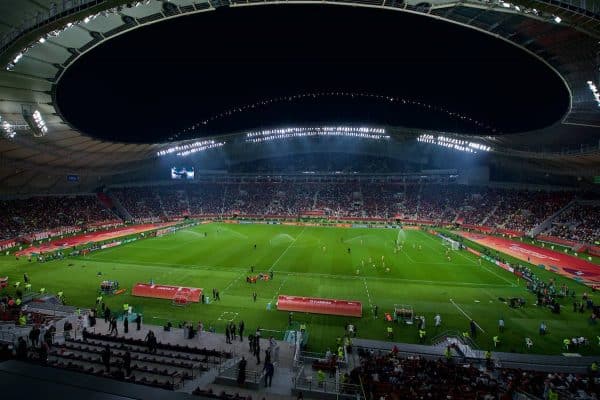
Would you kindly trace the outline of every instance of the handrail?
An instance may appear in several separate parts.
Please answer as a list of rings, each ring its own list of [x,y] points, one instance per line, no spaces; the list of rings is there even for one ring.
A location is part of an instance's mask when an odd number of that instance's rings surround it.
[[[340,375],[336,373],[335,379],[327,378],[320,381],[314,382],[312,375],[309,377],[305,377],[303,373],[304,371],[304,366],[298,370],[298,371],[293,378],[293,388],[304,391],[313,391],[336,394],[337,395],[350,395],[359,399],[366,399],[362,385],[344,383],[340,382]]]

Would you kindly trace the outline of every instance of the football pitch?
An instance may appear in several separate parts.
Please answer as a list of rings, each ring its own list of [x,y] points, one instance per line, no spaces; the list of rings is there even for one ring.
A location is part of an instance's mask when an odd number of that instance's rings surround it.
[[[294,322],[307,324],[309,350],[320,351],[335,347],[336,337],[343,335],[345,324],[354,323],[359,337],[386,341],[387,322],[383,318],[385,312],[393,313],[395,304],[411,305],[415,314],[426,318],[427,344],[437,335],[447,331],[468,331],[471,317],[481,327],[475,340],[480,349],[492,349],[492,336],[498,335],[498,318],[504,318],[506,325],[498,351],[561,354],[563,338],[584,336],[590,340],[591,347],[577,350],[583,354],[598,354],[597,327],[588,322],[589,313],[573,313],[571,299],[562,299],[561,314],[552,314],[549,309],[534,306],[535,298],[515,276],[465,251],[448,251],[441,239],[423,230],[321,227],[281,225],[210,223],[182,230],[170,235],[138,241],[125,245],[95,252],[83,257],[71,257],[64,260],[38,263],[7,256],[0,257],[0,275],[8,275],[11,282],[20,281],[24,272],[28,273],[35,290],[44,287],[51,292],[64,291],[68,304],[84,307],[93,306],[101,280],[117,280],[127,293],[104,298],[111,310],[119,311],[125,302],[142,311],[146,323],[160,325],[170,321],[175,325],[182,321],[203,322],[206,328],[211,326],[223,333],[226,321],[244,321],[248,332],[257,327],[275,332],[279,338],[288,327],[288,312],[276,311],[275,302],[279,294],[362,301],[363,318],[294,313]],[[170,301],[130,296],[131,287],[138,282],[146,283],[152,280],[158,284],[199,287],[210,297],[213,288],[219,289],[221,300],[208,304],[190,304],[184,307],[173,306]],[[418,332],[415,325],[394,325],[394,341],[418,343]],[[576,291],[578,300],[586,287],[537,268],[535,272],[543,281],[555,276],[559,285],[564,282]],[[273,271],[273,280],[246,283],[252,266],[255,274]],[[512,309],[501,299],[524,297],[527,303],[524,308]],[[541,321],[546,323],[549,333],[542,337],[537,333]],[[437,312],[442,316],[442,327],[435,329],[433,319]],[[531,337],[535,345],[530,351],[525,348],[525,337]],[[252,293],[257,292],[257,300],[253,301]],[[378,317],[372,311],[376,304]],[[268,311],[268,302],[274,306]]]

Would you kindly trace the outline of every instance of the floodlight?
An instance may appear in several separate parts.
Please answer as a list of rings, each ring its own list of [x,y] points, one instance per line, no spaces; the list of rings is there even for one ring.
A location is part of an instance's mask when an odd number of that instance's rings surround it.
[[[48,132],[48,128],[44,119],[42,115],[39,110],[31,111],[30,107],[22,106],[22,115],[30,129],[35,137],[40,137],[44,136]]]

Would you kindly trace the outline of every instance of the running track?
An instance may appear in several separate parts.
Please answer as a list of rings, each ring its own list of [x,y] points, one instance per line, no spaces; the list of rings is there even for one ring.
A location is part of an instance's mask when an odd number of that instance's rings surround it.
[[[600,266],[574,256],[568,255],[560,252],[523,243],[499,237],[485,235],[478,233],[461,231],[457,233],[467,239],[487,247],[509,255],[518,259],[537,265],[543,265],[546,269],[589,285],[600,285]]]
[[[41,253],[50,252],[73,247],[88,243],[104,241],[149,231],[177,224],[177,222],[169,222],[167,223],[146,224],[124,227],[106,231],[83,234],[61,239],[55,239],[41,245],[29,247],[16,253],[16,256],[27,256],[33,253]]]

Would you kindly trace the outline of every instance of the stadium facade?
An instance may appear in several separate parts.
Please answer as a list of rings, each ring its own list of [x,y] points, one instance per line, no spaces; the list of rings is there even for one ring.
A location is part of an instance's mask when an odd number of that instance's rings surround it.
[[[99,186],[151,178],[160,179],[165,173],[168,164],[181,163],[176,153],[197,153],[183,163],[189,165],[201,156],[203,165],[212,165],[214,170],[226,170],[229,163],[221,160],[251,161],[265,158],[269,148],[265,141],[249,141],[248,132],[236,132],[194,140],[139,144],[103,141],[78,130],[64,120],[56,103],[57,86],[65,71],[83,55],[108,40],[146,25],[186,15],[213,11],[221,7],[242,7],[259,4],[246,1],[150,0],[140,1],[82,0],[44,1],[33,2],[6,2],[0,5],[0,63],[3,67],[0,73],[2,136],[0,140],[0,183],[3,195],[38,193],[62,193],[91,191]],[[562,118],[546,128],[513,134],[485,135],[430,131],[398,126],[368,127],[385,131],[383,140],[361,140],[366,145],[356,146],[345,144],[351,137],[321,135],[309,144],[294,146],[295,136],[287,137],[289,144],[278,155],[324,152],[334,140],[337,151],[357,154],[378,155],[411,162],[426,168],[446,168],[471,169],[468,163],[455,162],[434,163],[436,144],[486,148],[492,151],[479,152],[473,157],[487,157],[480,164],[512,171],[534,171],[539,174],[566,175],[587,183],[600,173],[600,101],[598,90],[598,43],[600,39],[600,10],[595,2],[574,1],[429,1],[365,1],[328,1],[339,6],[373,7],[443,20],[485,33],[516,46],[542,62],[562,79],[569,94],[569,106]],[[267,1],[260,4],[281,3]]]

